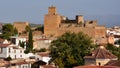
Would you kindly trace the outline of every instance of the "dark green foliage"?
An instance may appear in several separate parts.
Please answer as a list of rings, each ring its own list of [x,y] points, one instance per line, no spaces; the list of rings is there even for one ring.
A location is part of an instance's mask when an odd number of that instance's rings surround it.
[[[10,36],[14,35],[14,29],[13,25],[9,24],[5,24],[2,29],[3,33],[1,36],[1,38],[6,39],[8,39],[9,41],[10,37]]]
[[[26,54],[28,54],[30,51],[31,50],[27,49],[23,52]]]
[[[46,52],[46,49],[44,48],[42,48],[38,51],[41,52]]]
[[[32,30],[29,31],[29,36],[28,43],[30,51],[34,50],[33,49],[33,39]]]
[[[26,49],[25,53],[27,53],[32,52],[33,48],[33,39],[32,30],[29,31],[29,35],[28,42],[26,44]]]
[[[107,49],[119,58],[117,59],[120,60],[120,47],[117,47],[112,44],[107,44],[106,49]]]
[[[14,34],[18,34],[18,31],[15,27],[14,30]]]
[[[19,41],[20,47],[24,48],[25,46],[25,42],[21,41],[23,42]]]
[[[36,49],[32,50],[32,53],[40,52],[44,52],[48,51],[44,48],[39,49],[41,50]]]
[[[12,59],[10,56],[4,59],[7,61],[11,61]]]
[[[25,30],[27,30],[24,32],[29,32],[31,30],[30,26],[26,26]]]
[[[84,65],[84,61],[83,57],[86,55],[91,54],[89,53],[93,50],[93,46],[92,43],[91,38],[81,32],[77,34],[73,33],[70,33],[68,32],[66,33],[60,37],[56,40],[52,41],[52,43],[50,49],[51,52],[50,55],[52,57],[51,62],[55,62],[55,64],[59,66],[61,68],[73,68],[73,66]]]

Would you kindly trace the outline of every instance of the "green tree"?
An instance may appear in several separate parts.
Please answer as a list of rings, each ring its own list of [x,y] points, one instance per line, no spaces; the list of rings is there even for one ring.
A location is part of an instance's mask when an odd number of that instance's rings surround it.
[[[15,27],[14,30],[14,34],[18,34],[18,31]]]
[[[30,51],[32,51],[33,47],[33,39],[32,30],[30,30],[29,33],[29,38],[28,42]]]
[[[106,49],[107,49],[119,58],[117,59],[120,60],[120,47],[117,47],[112,44],[107,44]]]
[[[25,27],[26,32],[29,32],[31,30],[30,26],[26,26],[26,29]]]
[[[25,42],[21,41],[23,42],[19,41],[20,47],[24,48],[25,46]]]
[[[6,58],[4,59],[7,61],[11,61],[13,59],[9,56]]]
[[[1,37],[2,38],[6,39],[10,39],[10,36],[14,35],[14,29],[13,25],[9,24],[5,24],[2,29],[3,33]]]
[[[86,55],[90,54],[90,53],[93,49],[93,45],[90,37],[87,36],[89,35],[86,35],[81,32],[80,32],[77,34],[68,32],[66,33],[60,37],[57,38],[57,40],[52,41],[50,48],[50,56],[52,57],[51,62],[53,62],[61,68],[72,68],[74,66],[80,65],[84,65],[84,61],[83,57]]]
[[[29,35],[28,42],[26,44],[26,50],[30,52],[33,50],[33,41],[32,30],[29,31]]]
[[[46,48],[42,48],[38,51],[41,52],[46,52]]]
[[[25,49],[24,53],[28,53],[33,51],[33,39],[32,30],[30,30],[29,33],[28,42],[26,44],[26,51]]]

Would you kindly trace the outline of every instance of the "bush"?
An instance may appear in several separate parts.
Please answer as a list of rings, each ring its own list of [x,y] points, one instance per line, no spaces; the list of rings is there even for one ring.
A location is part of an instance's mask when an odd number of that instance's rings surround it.
[[[26,54],[28,54],[30,52],[27,48],[24,52]]]
[[[10,57],[5,58],[6,61],[9,61],[13,59],[9,56]]]
[[[46,52],[46,49],[44,48],[42,48],[38,51],[41,52]]]

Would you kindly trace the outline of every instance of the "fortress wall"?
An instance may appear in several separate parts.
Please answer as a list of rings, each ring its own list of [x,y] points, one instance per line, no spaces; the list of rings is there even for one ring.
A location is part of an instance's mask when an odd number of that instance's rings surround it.
[[[102,26],[99,26],[95,27],[95,37],[97,38],[102,37],[106,37],[106,27]]]
[[[94,28],[90,28],[78,27],[69,27],[67,28],[61,28],[57,30],[57,36],[59,36],[65,33],[66,32],[74,32],[75,33],[82,32],[86,34],[91,37],[95,37],[95,29]]]
[[[49,36],[52,35],[54,37],[60,36],[66,32],[73,32],[77,33],[81,31],[82,32],[86,34],[91,37],[93,38],[91,39],[96,39],[101,37],[105,37],[106,33],[105,34],[106,29],[105,26],[98,26],[97,24],[97,20],[88,20],[84,21],[84,17],[81,15],[76,16],[76,20],[71,20],[67,19],[69,20],[64,20],[65,18],[64,19],[59,15],[55,12],[58,12],[56,11],[56,7],[51,6],[51,9],[50,7],[47,15],[45,15],[44,22],[44,32],[45,36]],[[81,23],[81,21],[85,23],[81,25],[80,21]]]
[[[25,31],[26,26],[30,25],[29,24],[29,22],[14,22],[14,25],[13,23],[14,28],[16,28],[20,34],[21,33],[24,31]]]

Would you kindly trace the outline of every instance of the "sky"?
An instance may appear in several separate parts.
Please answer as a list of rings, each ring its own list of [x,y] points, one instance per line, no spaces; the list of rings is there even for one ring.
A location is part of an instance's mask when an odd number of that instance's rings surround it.
[[[98,24],[103,25],[110,27],[113,26],[120,25],[120,0],[0,0],[0,22],[5,23],[12,23],[16,21],[27,21],[31,23],[43,24],[44,22],[44,15],[48,13],[48,7],[52,5],[57,7],[57,10],[60,15],[63,15],[69,18],[70,19],[75,19],[75,16],[78,15],[83,15],[85,20],[98,20]]]

